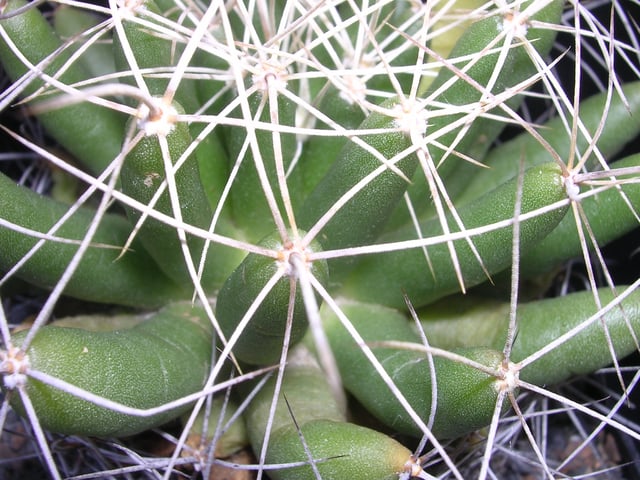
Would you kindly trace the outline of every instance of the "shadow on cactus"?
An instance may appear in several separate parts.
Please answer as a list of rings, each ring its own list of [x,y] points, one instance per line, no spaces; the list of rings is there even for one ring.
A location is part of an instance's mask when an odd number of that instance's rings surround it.
[[[283,1],[185,3],[174,0],[111,1],[106,4],[6,1],[0,5],[0,61],[11,86],[0,95],[1,110],[20,108],[46,130],[46,141],[29,137],[17,125],[1,125],[3,136],[37,155],[41,165],[61,171],[79,187],[67,202],[34,191],[10,175],[0,174],[0,287],[5,298],[12,283],[47,292],[33,323],[15,331],[2,316],[0,433],[11,409],[28,420],[51,477],[73,476],[45,435],[94,437],[105,453],[120,438],[178,423],[169,458],[115,461],[113,475],[133,470],[168,477],[178,470],[214,478],[216,468],[251,469],[271,479],[371,479],[501,476],[491,461],[502,433],[515,424],[524,432],[536,467],[551,479],[564,468],[547,461],[527,417],[532,397],[554,402],[638,441],[640,430],[623,419],[562,394],[562,384],[613,364],[621,403],[634,390],[619,363],[637,350],[640,320],[639,280],[619,286],[609,274],[600,248],[638,227],[640,153],[632,145],[640,130],[640,81],[637,74],[621,83],[612,71],[597,93],[582,95],[579,76],[590,70],[580,57],[582,37],[594,38],[603,58],[634,68],[628,45],[598,30],[589,7],[571,1],[479,2],[378,1],[374,3]],[[568,261],[582,256],[587,266],[584,291],[543,298]],[[564,87],[555,70],[568,61],[575,61],[576,91]],[[55,319],[54,308],[72,298],[79,300],[77,316]],[[558,32],[578,33],[572,53],[554,47]],[[462,447],[481,455],[471,470],[453,454]],[[242,448],[254,455],[250,461],[226,463],[222,459]],[[93,304],[107,304],[117,315],[90,314]],[[538,104],[549,105],[540,120],[528,114]],[[617,12],[631,37],[638,36],[625,14]]]

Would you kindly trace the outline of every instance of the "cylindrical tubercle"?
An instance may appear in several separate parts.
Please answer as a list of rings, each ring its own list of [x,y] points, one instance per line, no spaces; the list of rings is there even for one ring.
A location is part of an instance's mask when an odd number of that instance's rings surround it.
[[[408,318],[396,310],[377,305],[352,302],[341,302],[340,308],[367,344],[372,346],[373,353],[396,386],[423,422],[437,438],[453,438],[488,425],[492,419],[500,389],[499,377],[503,356],[500,352],[484,347],[463,349],[455,352],[495,371],[495,376],[458,361],[442,357],[433,357],[433,372],[426,352],[375,345],[380,342],[396,341],[419,345],[421,339],[412,329]],[[322,310],[323,323],[345,387],[363,406],[379,420],[396,431],[419,437],[425,434],[408,413],[341,322],[338,316],[325,305]],[[428,426],[432,405],[435,412],[433,424]],[[437,393],[434,404],[432,396],[434,389]],[[432,372],[436,380],[435,387],[432,382]]]
[[[131,328],[112,331],[93,331],[77,328],[46,326],[40,329],[27,350],[25,359],[27,380],[25,390],[34,408],[42,427],[50,432],[103,437],[128,436],[161,425],[185,412],[190,404],[150,416],[138,416],[121,413],[63,391],[28,376],[30,370],[42,372],[106,399],[139,409],[159,407],[166,403],[197,392],[202,388],[208,376],[213,344],[212,326],[203,309],[187,304],[171,304],[155,315]],[[12,392],[12,406],[22,415],[26,415],[17,392]],[[13,336],[14,345],[19,346],[27,332],[23,331]]]
[[[289,256],[296,255],[308,266],[308,273],[315,276],[321,284],[326,284],[328,279],[328,269],[325,260],[319,260],[308,263],[305,256],[310,252],[319,252],[321,248],[317,241],[302,249],[296,247],[295,242],[285,245],[277,232],[264,238],[260,245],[280,254],[278,259],[254,253],[250,253],[234,271],[223,285],[218,296],[216,306],[216,316],[227,338],[231,336],[261,291],[274,275],[281,274],[282,276],[266,296],[249,321],[232,350],[234,354],[239,360],[253,364],[268,364],[277,362],[281,354],[287,322],[292,321],[291,336],[288,341],[292,345],[301,340],[307,329],[308,321],[303,297],[297,282],[297,271]],[[296,289],[295,298],[291,316],[289,319],[289,305],[292,288]]]
[[[333,397],[325,374],[305,347],[297,347],[289,356],[281,387],[265,459],[267,464],[283,464],[306,461],[307,465],[290,468],[268,469],[268,476],[274,480],[313,480],[317,478],[313,469],[308,463],[313,460],[322,479],[379,480],[397,480],[400,474],[417,467],[410,451],[396,440],[380,432],[346,421],[344,414]],[[254,451],[261,452],[276,382],[271,377],[252,401],[244,415]],[[306,454],[301,435],[309,450],[312,458]]]
[[[354,299],[383,304],[397,308],[405,308],[404,292],[416,308],[461,290],[460,279],[457,274],[448,245],[445,241],[425,247],[428,258],[422,248],[408,248],[366,256],[344,283],[345,294]],[[452,241],[460,267],[462,278],[466,288],[479,284],[487,280],[487,274],[492,275],[510,266],[512,257],[513,226],[502,228],[481,233],[469,238],[480,257],[480,262],[465,238]],[[476,202],[458,210],[461,221],[467,230],[514,218],[519,181],[515,179],[488,193]],[[520,214],[531,212],[565,199],[566,194],[560,168],[554,163],[528,169],[524,174],[521,193]],[[568,207],[564,206],[520,222],[520,249],[525,252],[552,231],[564,216]],[[380,237],[379,244],[416,239],[415,226]],[[436,218],[420,224],[423,239],[443,234],[440,219]],[[461,231],[452,216],[448,215],[444,219],[453,233]]]

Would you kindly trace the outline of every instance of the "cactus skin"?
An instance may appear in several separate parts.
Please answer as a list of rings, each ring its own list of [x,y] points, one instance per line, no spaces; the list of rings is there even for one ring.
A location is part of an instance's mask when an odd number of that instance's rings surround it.
[[[183,122],[177,122],[171,132],[161,139],[159,135],[144,135],[127,155],[121,170],[122,191],[141,203],[149,205],[160,186],[168,177],[162,152],[161,142],[166,140],[171,165],[175,164],[191,144],[192,140],[188,126]],[[191,281],[185,262],[177,230],[164,222],[148,217],[142,225],[137,234],[146,249],[152,256],[165,274],[181,285],[189,285]],[[213,215],[210,206],[207,194],[201,181],[197,153],[193,153],[173,175],[181,208],[182,219],[186,224],[208,230]],[[224,247],[213,244],[207,254],[204,272],[201,281],[205,288],[219,288],[234,266],[227,263],[236,259],[238,255],[230,255]],[[204,239],[187,234],[187,241],[196,269],[204,247]],[[173,217],[173,208],[167,187],[153,207],[157,211]],[[136,209],[126,206],[125,210],[133,228],[143,214]],[[175,102],[170,108],[175,108],[176,112],[183,113],[182,106]]]
[[[99,227],[92,240],[94,244],[103,244],[88,249],[65,289],[65,294],[88,301],[117,304],[138,307],[158,307],[173,300],[184,298],[188,295],[181,285],[175,283],[161,271],[139,241],[133,243],[130,250],[121,255],[120,247],[124,246],[130,233],[130,226],[126,219],[117,214],[107,214],[102,219]],[[0,173],[0,207],[3,219],[45,234],[68,210],[68,205],[57,202],[16,184]],[[54,288],[77,249],[77,245],[47,241],[34,256],[21,267],[15,276],[43,288]],[[37,243],[38,239],[7,228],[0,228],[0,244],[6,246],[0,256],[0,270],[9,271]],[[64,223],[56,232],[55,236],[80,241],[94,219],[95,211],[83,207]]]
[[[411,452],[391,437],[372,429],[347,422],[344,414],[331,394],[325,375],[309,352],[304,347],[298,347],[290,353],[278,405],[275,412],[266,458],[268,464],[309,461],[299,437],[301,433],[310,449],[322,478],[348,478],[354,480],[380,479],[391,480],[404,470],[411,459]],[[254,451],[261,452],[275,386],[275,379],[271,378],[263,387],[249,405],[245,418],[248,432]],[[311,480],[317,478],[309,465],[301,467],[269,470],[269,477],[275,480]]]
[[[145,409],[159,406],[198,391],[203,387],[209,372],[213,341],[211,325],[203,310],[186,304],[174,304],[165,308],[151,318],[129,329],[106,332],[94,332],[77,328],[46,326],[39,330],[27,352],[30,369],[41,371],[92,393],[134,408]],[[33,379],[28,378],[26,389],[43,428],[57,433],[104,437],[131,435],[163,424],[189,410],[188,405],[147,417],[132,416],[101,407]],[[18,395],[12,395],[12,406],[24,416]],[[13,340],[18,346],[27,331],[14,335]]]
[[[490,423],[499,391],[497,378],[458,362],[440,357],[434,357],[434,367],[437,385],[437,407],[431,431],[437,438],[454,438],[486,426]],[[346,389],[378,419],[395,431],[421,438],[424,433],[410,417],[343,326],[336,315],[325,309],[323,313],[323,323],[338,365]],[[418,415],[426,424],[430,415],[432,395],[431,368],[425,353],[415,351],[378,347],[372,349],[375,356]],[[350,302],[341,304],[342,310],[367,343],[387,341],[419,342],[419,337],[412,329],[408,319],[399,311],[374,304]],[[495,349],[472,347],[455,352],[490,368],[497,369],[502,363],[503,355]]]
[[[318,238],[325,250],[344,248],[371,243],[379,235],[408,186],[407,179],[401,177],[395,172],[387,168],[337,212],[321,231]],[[330,169],[315,189],[307,198],[298,214],[302,227],[308,230],[346,193],[360,181],[382,165],[379,159],[371,153],[355,143],[349,143],[342,150]],[[388,134],[374,134],[363,137],[365,142],[389,160],[395,157],[411,147],[411,140],[407,132],[396,131]],[[398,129],[398,119],[384,114],[371,113],[359,127],[363,129]],[[409,180],[417,168],[418,160],[415,154],[405,154],[395,165]],[[338,279],[353,265],[353,259],[333,259],[330,263],[333,278]],[[396,98],[383,103],[384,108],[390,110],[401,107]]]
[[[636,339],[640,333],[640,293],[636,291],[620,303],[622,307],[616,307],[575,336],[564,342],[556,348],[522,369],[519,374],[521,380],[541,386],[558,384],[574,376],[591,373],[612,363],[612,355],[607,342],[603,325],[605,325],[612,342],[616,357],[621,359],[637,350]],[[571,329],[577,326],[598,312],[594,297],[594,292],[579,292],[555,298],[524,304],[519,307],[518,335],[511,351],[511,361],[518,362],[549,344]],[[614,300],[615,296],[610,290],[603,288],[596,291],[603,307]],[[618,286],[619,291],[623,292],[624,286]]]
[[[430,271],[422,250],[418,248],[408,249],[366,257],[347,280],[344,285],[344,292],[351,298],[369,302],[374,302],[401,309],[405,306],[403,291],[415,307],[420,307],[461,289],[454,269],[449,250],[444,242],[427,247],[433,275]],[[483,262],[486,273],[464,239],[453,241],[460,264],[466,287],[485,282],[487,273],[494,274],[509,267],[511,263],[512,226],[481,234],[471,238]],[[467,229],[484,226],[513,217],[518,181],[512,180],[486,195],[476,202],[458,211],[463,223]],[[555,164],[546,164],[526,171],[522,190],[521,213],[532,211],[566,198],[560,170]],[[567,211],[566,206],[522,222],[520,226],[520,246],[524,252],[537,243],[556,227]],[[436,235],[442,231],[438,218],[421,224],[421,231],[430,235]],[[411,238],[413,228],[380,238],[384,241],[396,241]],[[454,225],[450,217],[446,218],[450,226]]]

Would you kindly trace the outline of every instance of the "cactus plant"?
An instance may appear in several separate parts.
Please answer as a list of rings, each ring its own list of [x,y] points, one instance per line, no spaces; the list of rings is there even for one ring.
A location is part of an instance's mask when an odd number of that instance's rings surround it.
[[[28,420],[48,474],[55,478],[74,475],[59,457],[50,435],[95,437],[100,453],[114,452],[119,438],[158,427],[174,444],[170,456],[151,460],[136,454],[136,466],[113,454],[93,475],[123,474],[133,470],[169,478],[176,469],[210,470],[220,460],[190,449],[192,431],[215,427],[211,442],[219,442],[231,420],[211,414],[211,402],[238,405],[232,421],[246,421],[258,478],[379,478],[501,476],[491,460],[502,453],[496,446],[519,426],[538,469],[551,479],[565,467],[547,457],[528,416],[548,418],[547,402],[559,402],[576,415],[602,423],[585,436],[584,447],[605,427],[640,441],[640,430],[615,415],[633,390],[637,370],[620,364],[637,349],[640,321],[637,273],[620,282],[611,276],[601,248],[638,227],[640,155],[632,141],[640,132],[637,30],[630,13],[612,3],[610,13],[623,26],[604,26],[588,5],[573,0],[477,1],[251,1],[111,0],[105,3],[0,1],[0,61],[7,87],[0,96],[3,139],[39,158],[31,167],[47,175],[48,192],[39,192],[17,165],[0,174],[0,292],[5,300],[35,293],[42,300],[32,324],[18,334],[11,315],[2,315],[0,434],[6,435],[10,409]],[[607,413],[564,390],[570,379],[612,366],[618,403]],[[544,299],[575,257],[584,259],[586,293],[559,292],[553,300]],[[73,328],[59,326],[59,310],[74,299]],[[590,74],[597,59],[608,62],[603,81]],[[41,127],[47,136],[25,134],[27,122]],[[122,329],[123,318],[144,322]],[[483,438],[480,448],[464,439]],[[175,326],[159,323],[174,315]],[[460,462],[453,452],[467,449]]]

